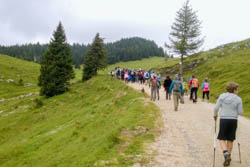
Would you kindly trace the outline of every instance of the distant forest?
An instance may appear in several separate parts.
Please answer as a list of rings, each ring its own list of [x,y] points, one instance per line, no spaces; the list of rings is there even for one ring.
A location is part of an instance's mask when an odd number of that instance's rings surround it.
[[[131,38],[125,38],[115,42],[105,44],[108,54],[108,63],[111,64],[122,61],[126,61],[139,60],[143,58],[147,58],[155,56],[160,57],[164,57],[164,52],[163,48],[157,46],[157,44],[153,41],[137,37]],[[0,53],[19,58],[39,63],[41,62],[41,58],[48,46],[48,44],[41,44],[38,43],[34,44],[17,45],[9,46],[0,46]],[[73,43],[75,44],[70,45],[71,51],[73,58],[73,63],[78,69],[84,62],[84,56],[89,46],[84,44]]]

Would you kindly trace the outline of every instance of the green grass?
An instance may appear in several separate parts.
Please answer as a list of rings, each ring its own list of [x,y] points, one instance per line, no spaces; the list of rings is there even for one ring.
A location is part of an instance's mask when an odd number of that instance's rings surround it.
[[[250,47],[245,47],[245,45],[250,43],[250,39],[248,39],[243,41],[227,44],[222,47],[221,46],[211,50],[192,55],[184,60],[184,66],[188,66],[191,62],[200,61],[199,65],[191,70],[184,71],[184,75],[187,80],[193,74],[199,79],[200,85],[207,76],[211,85],[211,101],[214,103],[220,94],[226,92],[225,87],[228,82],[236,82],[239,84],[240,90],[239,96],[242,98],[243,102],[244,112],[244,116],[248,117],[250,118],[250,82],[249,68],[250,66]],[[156,68],[158,70],[163,74],[167,71],[173,71],[168,73],[172,75],[178,73],[179,67],[178,63],[178,59],[174,59],[171,63],[167,62]],[[199,94],[200,99],[202,91],[200,88]],[[233,49],[234,46],[238,46],[238,49]]]
[[[25,95],[25,93],[30,92],[35,92],[39,91],[38,87],[36,86],[38,82],[38,77],[40,66],[37,64],[25,61],[8,56],[0,54],[0,79],[3,81],[0,81],[0,88],[1,92],[0,95],[0,99],[2,98],[6,98],[15,97],[19,95]],[[19,85],[19,80],[22,79],[24,84],[29,83],[34,84],[34,86],[26,87],[23,85]],[[7,80],[11,79],[15,81],[11,83],[7,83],[6,80]]]
[[[244,115],[250,118],[250,86],[249,88],[250,82],[249,68],[250,64],[250,49],[245,50],[241,50],[230,53],[226,53],[225,57],[221,57],[216,59],[210,59],[200,65],[192,71],[186,71],[185,74],[186,78],[189,78],[193,74],[195,74],[199,80],[201,85],[204,78],[208,77],[211,85],[211,99],[214,103],[221,93],[226,92],[225,87],[228,82],[235,82],[239,84],[240,91],[239,96],[243,99]],[[200,89],[200,98],[202,91]]]
[[[134,69],[138,69],[140,68],[144,70],[148,70],[156,67],[165,64],[165,58],[161,57],[151,57],[153,58],[148,58],[140,60],[134,61],[122,62],[118,63],[108,66],[108,67],[105,71],[104,69],[104,73],[106,73],[110,72],[110,71],[115,69],[115,67],[125,68]]]
[[[135,162],[145,163],[146,159],[136,155],[144,155],[144,150],[143,145],[147,142],[152,142],[156,134],[154,130],[156,120],[159,116],[159,110],[156,106],[149,102],[145,102],[142,94],[130,88],[120,81],[116,80],[110,80],[109,75],[99,75],[84,83],[78,81],[81,77],[81,70],[76,70],[76,76],[77,76],[70,88],[70,91],[64,94],[47,99],[34,95],[22,98],[14,99],[9,99],[4,102],[0,102],[0,167],[25,166],[47,167],[56,166],[77,166],[81,167],[106,166],[130,166]],[[7,70],[12,79],[16,79],[12,73],[16,71],[23,76],[25,81],[35,83],[39,73],[34,73],[39,70],[39,65],[1,55],[0,62],[5,61],[6,67],[1,66],[1,74],[6,76]],[[33,88],[21,88],[19,93],[15,94],[15,89],[11,89],[7,92],[1,93],[1,97],[14,97],[14,95],[25,94],[29,93]],[[7,64],[15,64],[17,69],[9,68]],[[17,68],[24,64],[26,69],[22,71]],[[38,106],[35,98],[42,102],[41,106]],[[38,86],[34,86],[35,91],[39,90]],[[18,89],[19,85],[13,85],[13,87]],[[2,92],[5,87],[0,87]],[[29,79],[28,75],[34,77]],[[5,67],[9,69],[4,71]]]

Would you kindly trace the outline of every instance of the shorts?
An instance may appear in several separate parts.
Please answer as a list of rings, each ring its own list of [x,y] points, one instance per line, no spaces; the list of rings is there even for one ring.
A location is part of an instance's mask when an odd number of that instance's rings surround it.
[[[236,135],[237,124],[237,120],[235,119],[220,119],[220,127],[218,137],[217,139],[220,140],[232,141],[232,143],[235,139]]]

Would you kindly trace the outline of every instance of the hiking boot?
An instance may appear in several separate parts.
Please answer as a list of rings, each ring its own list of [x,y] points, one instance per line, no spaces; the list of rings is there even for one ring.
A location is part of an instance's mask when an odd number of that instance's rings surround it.
[[[231,158],[229,153],[227,152],[225,152],[224,155],[225,160],[223,164],[225,166],[229,166],[231,161]]]

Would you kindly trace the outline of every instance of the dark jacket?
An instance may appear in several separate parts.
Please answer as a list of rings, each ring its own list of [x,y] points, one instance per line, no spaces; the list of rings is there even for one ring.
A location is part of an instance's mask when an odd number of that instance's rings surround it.
[[[172,81],[171,79],[165,79],[164,84],[164,88],[170,88]]]

